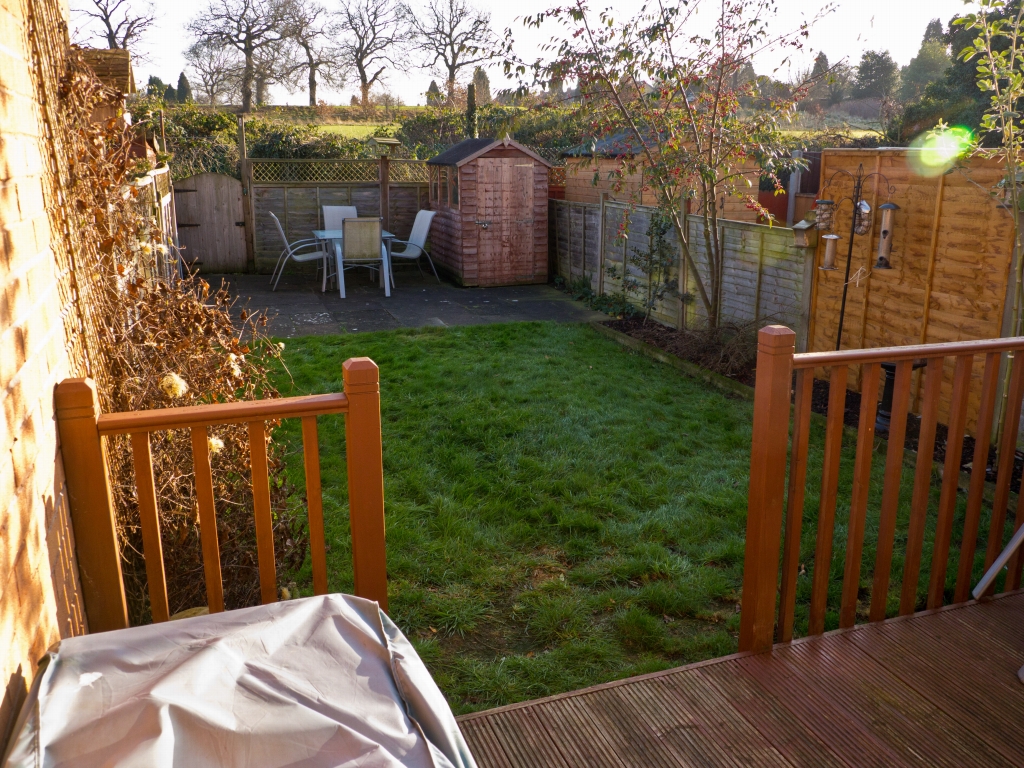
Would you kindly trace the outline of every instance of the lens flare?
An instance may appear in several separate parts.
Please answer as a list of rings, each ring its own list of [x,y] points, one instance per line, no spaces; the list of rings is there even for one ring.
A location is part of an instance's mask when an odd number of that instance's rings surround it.
[[[912,152],[908,153],[908,158],[912,168],[919,176],[934,177],[946,173],[969,148],[973,138],[970,130],[961,126],[927,132],[916,138],[911,144]]]

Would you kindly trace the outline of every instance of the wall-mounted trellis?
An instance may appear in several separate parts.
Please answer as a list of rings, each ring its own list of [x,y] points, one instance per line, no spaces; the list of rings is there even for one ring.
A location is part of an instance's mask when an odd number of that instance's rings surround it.
[[[283,159],[250,159],[252,171],[252,179],[254,183],[272,183],[283,184],[292,183],[305,184],[312,183],[379,182],[379,164],[377,160],[369,159],[323,160]]]

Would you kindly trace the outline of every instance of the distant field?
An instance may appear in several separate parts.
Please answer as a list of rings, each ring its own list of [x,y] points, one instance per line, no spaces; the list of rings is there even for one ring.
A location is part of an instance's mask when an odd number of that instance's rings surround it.
[[[375,130],[382,125],[388,125],[380,123],[347,123],[343,124],[322,124],[318,126],[323,132],[337,134],[351,138],[364,138],[372,135]]]

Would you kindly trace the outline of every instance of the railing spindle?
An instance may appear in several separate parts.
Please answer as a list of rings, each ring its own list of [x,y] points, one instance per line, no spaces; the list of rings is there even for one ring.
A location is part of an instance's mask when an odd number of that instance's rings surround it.
[[[944,593],[951,537],[957,497],[962,448],[966,425],[973,359],[972,355],[963,355],[956,358],[953,387],[951,396],[945,459],[933,551],[927,607],[933,609],[941,607],[944,602]]]
[[[1014,352],[1006,403],[1006,410],[999,450],[997,479],[992,508],[991,523],[984,567],[987,571],[1004,547],[1003,537],[1005,526],[1005,520],[1011,486],[1021,409],[1021,399],[1024,392],[1024,349]],[[985,594],[991,594],[994,585]]]
[[[265,425],[263,421],[248,422],[253,494],[260,582],[261,600],[263,604],[277,602],[276,566],[273,536],[273,523],[270,499],[269,472]]]
[[[882,621],[886,616],[892,559],[904,460],[904,449],[913,365],[912,360],[901,360],[896,365],[882,500],[869,621]]]
[[[317,424],[315,415],[302,418],[302,427],[308,522],[313,581],[315,595],[327,595],[328,589],[325,540]]]
[[[837,365],[831,369],[829,399],[822,476],[822,480],[808,632],[812,635],[823,633],[829,587],[835,516],[845,414],[846,386],[848,369],[847,365]]]
[[[194,427],[190,430],[195,473],[196,491],[208,608],[210,614],[224,611],[223,588],[219,547],[219,540],[216,521],[215,502],[208,439],[208,431],[206,427]]]
[[[865,366],[862,386],[857,445],[849,519],[843,587],[840,615],[840,627],[851,627],[855,623],[869,490],[874,443],[878,388],[881,370],[880,363],[870,363]]]
[[[150,599],[150,606],[152,618],[155,623],[168,621],[170,617],[156,493],[153,471],[149,432],[138,432],[131,434],[134,467],[139,511],[143,542],[143,549]]]
[[[931,480],[938,409],[943,373],[943,357],[929,359],[925,371],[926,378],[924,399],[921,409],[921,417],[910,521],[908,531],[900,606],[900,615],[906,615],[915,612],[923,541],[931,488]]]
[[[975,436],[975,447],[966,509],[957,580],[953,602],[960,603],[969,599],[980,520],[994,413],[999,380],[998,374],[1000,358],[1000,353],[988,353],[986,357]]]
[[[1007,562],[1006,568],[1007,572],[1004,588],[1007,592],[1019,589],[1021,584],[1022,568],[1024,561],[1021,556],[1021,548],[1018,548],[1011,556]],[[1015,535],[1024,523],[1024,501],[1022,501],[1023,494],[1019,494],[1014,526],[1013,531]]]
[[[813,387],[813,368],[797,372],[795,395],[793,434],[790,461],[788,496],[780,597],[778,637],[779,642],[789,642],[792,638],[796,593],[796,585],[800,556],[800,543],[806,483],[807,460]]]

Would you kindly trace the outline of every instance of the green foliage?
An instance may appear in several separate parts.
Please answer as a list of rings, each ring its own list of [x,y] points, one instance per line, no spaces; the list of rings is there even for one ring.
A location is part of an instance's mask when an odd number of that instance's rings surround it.
[[[148,80],[146,90],[146,95],[152,97],[159,99],[163,99],[168,86],[169,85],[165,83],[158,77],[151,75]]]
[[[555,287],[567,293],[575,300],[584,302],[593,310],[605,313],[614,317],[625,318],[631,317],[639,313],[638,308],[622,293],[612,293],[598,294],[592,289],[590,280],[584,276],[568,282],[561,276],[556,276],[553,280]]]
[[[478,65],[474,70],[472,80],[475,90],[476,100],[479,105],[487,105],[493,102],[490,86],[489,78],[485,70]]]
[[[624,294],[638,296],[646,321],[666,296],[675,294],[677,287],[671,276],[671,271],[678,261],[678,247],[669,243],[668,234],[673,229],[671,219],[660,210],[651,215],[647,230],[648,248],[631,246],[627,254],[627,264],[621,277],[614,265],[606,268],[610,277],[622,280]]]
[[[506,133],[518,141],[529,146],[556,149],[568,149],[584,142],[592,133],[578,107],[546,107],[532,109],[491,103],[484,105],[478,99],[477,114],[478,134],[483,137],[502,138]],[[413,155],[420,158],[428,158],[449,147],[465,138],[466,114],[460,109],[438,107],[427,109],[403,121],[396,135]]]
[[[865,51],[857,67],[854,91],[854,96],[858,98],[876,98],[884,100],[893,98],[899,90],[900,78],[899,68],[888,51]]]
[[[191,86],[184,72],[180,72],[177,85],[177,101],[181,103],[189,103],[194,101],[194,99]]]
[[[436,107],[441,105],[443,98],[439,88],[435,80],[431,80],[430,84],[426,93],[426,102],[428,106]]]
[[[921,96],[927,86],[941,78],[952,62],[945,43],[926,39],[922,44],[917,56],[905,67],[901,71],[901,79],[900,98],[907,102],[915,100]]]
[[[169,104],[177,102],[178,100],[176,89],[172,85],[168,85],[165,90],[163,97],[163,101]]]
[[[466,138],[478,138],[478,115],[477,104],[475,94],[475,85],[471,82],[467,88],[467,103],[465,115],[466,119]]]

